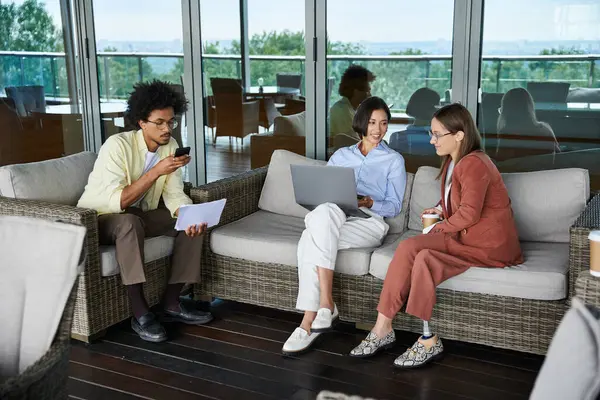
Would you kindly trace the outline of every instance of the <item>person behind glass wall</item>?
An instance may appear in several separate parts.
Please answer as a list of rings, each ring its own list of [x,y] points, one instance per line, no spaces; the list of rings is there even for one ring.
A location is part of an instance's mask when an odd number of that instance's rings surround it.
[[[431,123],[430,142],[442,158],[442,165],[438,177],[441,181],[440,200],[436,207],[424,210],[422,215],[434,213],[441,217],[441,221],[423,230],[424,234],[401,241],[388,268],[378,307],[377,323],[368,335],[349,355],[356,357],[370,357],[382,349],[391,347],[396,342],[391,320],[406,303],[406,312],[423,320],[423,334],[414,345],[396,359],[394,365],[400,368],[411,368],[423,365],[433,360],[443,352],[442,340],[430,332],[429,323],[436,300],[436,287],[442,282],[467,270],[472,266],[503,267],[522,263],[522,256],[509,196],[500,174],[491,160],[481,149],[481,138],[468,110],[460,104],[452,104],[443,107],[435,113]]]
[[[284,345],[282,350],[283,354],[294,354],[307,350],[321,333],[330,331],[334,322],[338,317],[338,310],[332,298],[332,286],[334,271],[338,249],[379,247],[389,228],[383,217],[394,217],[400,213],[406,185],[406,174],[403,157],[398,153],[388,147],[383,140],[391,115],[388,107],[384,101],[377,97],[370,97],[362,102],[358,108],[353,120],[354,131],[362,138],[359,143],[337,150],[329,160],[328,165],[353,168],[357,184],[358,205],[370,218],[347,217],[337,205],[330,203],[321,204],[306,215],[304,230],[298,244],[298,261],[299,289],[296,308],[305,312],[300,327],[296,328]]]
[[[428,133],[431,127],[431,119],[440,103],[440,95],[435,91],[429,88],[420,88],[412,94],[407,104],[406,113],[414,119],[413,123],[407,126],[405,130],[392,133],[390,140],[390,147],[401,153],[417,154],[421,155],[434,154],[429,143]]]
[[[554,132],[550,125],[544,122],[538,121],[535,114],[534,102],[530,93],[525,88],[514,88],[505,93],[502,99],[497,126],[497,130],[498,134],[521,136],[534,136],[543,138],[543,143],[546,143],[549,152],[553,152],[560,151]],[[500,147],[500,140],[498,140],[498,147]]]
[[[361,140],[360,136],[353,128],[353,120],[356,110],[363,100],[371,96],[371,84],[377,77],[369,70],[359,65],[352,65],[345,70],[342,76],[338,91],[342,97],[330,108],[329,121],[329,136],[332,143],[335,136],[340,134],[347,136],[344,144],[352,144]]]

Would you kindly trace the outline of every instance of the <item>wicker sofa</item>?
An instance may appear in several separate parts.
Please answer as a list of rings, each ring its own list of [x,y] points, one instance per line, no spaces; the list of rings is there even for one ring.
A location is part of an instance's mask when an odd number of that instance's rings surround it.
[[[583,212],[589,196],[589,179],[587,171],[578,169],[503,175],[512,199],[525,257],[524,265],[502,269],[472,268],[464,274],[446,281],[439,287],[432,322],[437,332],[446,338],[539,354],[544,354],[573,294],[576,277],[581,270],[588,268],[589,256],[587,233],[599,218],[589,220],[588,213],[600,213],[600,197],[594,200],[592,208]],[[201,281],[196,291],[222,298],[285,310],[294,310],[298,284],[297,269],[294,261],[296,245],[303,228],[303,218],[275,214],[258,208],[269,167],[273,168],[273,160],[269,166],[192,189],[191,198],[197,203],[227,198],[227,204],[219,226],[212,229],[205,239]],[[376,317],[376,307],[389,261],[399,241],[420,232],[419,211],[439,200],[439,183],[434,179],[438,170],[423,166],[415,175],[409,174],[402,214],[390,223],[396,233],[388,234],[381,248],[342,250],[338,256],[333,292],[342,320],[360,323],[373,323]],[[422,329],[420,320],[400,312],[394,321],[395,328],[416,332]],[[358,266],[366,260],[366,270]],[[532,208],[546,210],[532,213]],[[560,196],[561,201],[549,200]]]
[[[97,155],[91,152],[82,152],[68,157],[27,164],[17,164],[0,167],[0,215],[17,215],[62,221],[85,226],[87,230],[85,246],[87,255],[85,269],[79,278],[76,290],[76,302],[72,326],[72,338],[88,342],[103,335],[107,328],[126,319],[132,315],[129,299],[121,282],[114,246],[100,246],[98,240],[97,211],[75,207],[83,191]],[[166,285],[174,239],[166,236],[145,239],[145,269],[146,281],[144,285],[144,291],[149,305],[158,304]],[[190,185],[186,184],[186,189],[189,193]]]

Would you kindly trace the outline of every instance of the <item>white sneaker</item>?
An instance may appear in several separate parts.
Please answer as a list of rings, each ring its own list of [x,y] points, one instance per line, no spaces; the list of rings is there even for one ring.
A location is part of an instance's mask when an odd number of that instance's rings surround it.
[[[336,305],[334,303],[334,309],[333,314],[329,308],[322,308],[318,310],[317,315],[311,326],[311,331],[321,333],[326,332],[332,330],[333,325],[337,320],[339,316],[338,310]]]
[[[312,332],[309,335],[302,327],[297,327],[288,339],[284,344],[282,351],[284,354],[291,355],[300,353],[309,349],[317,337],[321,334]]]

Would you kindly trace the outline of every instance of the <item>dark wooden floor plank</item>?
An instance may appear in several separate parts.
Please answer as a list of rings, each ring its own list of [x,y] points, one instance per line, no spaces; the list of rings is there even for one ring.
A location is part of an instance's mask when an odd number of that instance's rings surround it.
[[[339,359],[340,365],[329,365],[318,363],[308,362],[300,358],[285,357],[280,354],[253,348],[245,347],[223,341],[217,341],[192,335],[184,335],[174,339],[173,343],[188,347],[210,351],[245,359],[252,360],[279,368],[283,370],[294,372],[295,376],[302,374],[312,377],[311,379],[327,379],[342,383],[346,385],[359,386],[369,391],[372,396],[387,398],[395,397],[412,398],[415,387],[408,387],[404,384],[384,377],[380,377],[348,370],[343,368],[343,360]]]
[[[80,363],[101,368],[130,376],[134,378],[155,382],[176,389],[199,394],[213,398],[242,398],[250,400],[255,400],[264,399],[264,395],[239,389],[226,385],[213,382],[189,375],[181,374],[157,367],[131,361],[121,356],[108,355],[96,351],[95,345],[87,346],[77,345],[72,347],[70,360]]]
[[[468,371],[459,371],[437,363],[425,369],[405,371],[397,371],[391,366],[395,355],[379,355],[371,359],[356,359],[347,356],[347,351],[335,353],[331,351],[331,344],[337,341],[332,335],[322,335],[322,339],[315,349],[307,354],[298,356],[298,358],[311,360],[317,364],[325,364],[331,367],[340,366],[345,369],[351,369],[355,371],[370,374],[374,377],[384,377],[400,381],[408,385],[420,386],[426,384],[434,384],[434,388],[441,392],[458,394],[470,398],[479,398],[484,395],[489,400],[493,399],[526,398],[519,392],[515,392],[515,387],[519,386],[520,382],[510,382],[514,385],[508,386],[494,384],[494,387],[488,387],[481,384],[477,379],[482,377]],[[182,332],[199,337],[204,337],[214,340],[226,341],[230,343],[248,347],[252,346],[259,349],[277,354],[281,351],[282,343],[227,331],[223,331],[210,326],[197,327],[187,326],[181,328]],[[529,392],[529,385],[521,385],[523,390]],[[331,339],[331,343],[326,344],[322,341]]]
[[[302,374],[295,371],[279,367],[277,361],[285,360],[279,355],[261,353],[268,357],[268,362],[258,354],[254,354],[253,358],[243,358],[245,349],[235,346],[230,346],[230,351],[222,353],[215,351],[218,342],[204,343],[207,345],[194,347],[183,335],[172,339],[170,343],[161,344],[162,350],[171,355],[191,360],[197,363],[210,365],[216,367],[239,371],[251,375],[256,379],[262,379],[266,386],[277,384],[286,385],[296,391],[301,388],[313,391],[323,390],[340,391],[349,390],[353,393],[364,396],[372,396],[382,398],[407,398],[403,396],[396,396],[395,394],[378,389],[375,385],[369,390],[364,390],[361,386],[336,379],[327,378],[331,375],[331,368],[325,365],[314,364],[311,373]],[[138,348],[144,348],[151,351],[154,345],[142,341],[133,333],[120,332],[110,336],[110,342]]]
[[[208,380],[261,394],[265,398],[288,398],[302,388],[275,381],[257,377],[243,371],[212,365],[211,362],[220,361],[215,357],[207,362],[191,360],[188,353],[181,351],[170,353],[166,351],[181,350],[180,347],[167,343],[158,345],[144,342],[138,347],[107,340],[94,345],[96,351],[108,354],[118,355],[132,361],[141,363]],[[158,347],[152,351],[153,345]]]
[[[67,383],[67,389],[70,397],[88,400],[133,400],[131,399],[139,400],[140,397],[130,394],[125,393],[106,387],[70,377]]]
[[[111,387],[126,393],[131,394],[145,398],[156,399],[178,399],[187,400],[210,399],[209,397],[198,394],[182,391],[149,381],[135,378],[131,376],[109,371],[95,366],[91,366],[71,361],[69,365],[69,376],[75,378],[106,387]]]
[[[537,355],[517,352],[510,350],[448,340],[444,340],[444,344],[447,350],[457,356],[469,358],[509,367],[538,372],[545,358]],[[234,302],[225,302],[222,307],[227,319],[234,320],[251,320],[255,313],[260,312],[255,320],[267,325],[272,329],[284,330],[285,326],[297,327],[302,318],[300,314],[265,308],[252,305]],[[398,344],[406,347],[412,345],[418,336],[414,333],[396,330]],[[352,333],[360,332],[366,336],[366,333],[355,328],[353,324],[342,323],[337,330]]]
[[[393,360],[417,339],[417,334],[397,330],[397,347],[367,360],[350,358],[347,353],[364,338],[367,333],[348,323],[340,323],[334,332],[322,335],[309,353],[292,357],[281,356],[281,346],[302,319],[300,314],[239,303],[216,301],[213,308],[216,320],[205,326],[167,325],[170,342],[158,344],[142,341],[126,323],[111,328],[104,339],[91,345],[74,344],[70,366],[69,393],[71,399],[98,399],[167,398],[171,400],[182,398],[243,399],[314,399],[321,389],[379,399],[431,399],[448,400],[471,399],[499,400],[527,399],[544,357],[449,340],[444,340],[445,356],[440,360],[422,369],[403,371],[392,368]]]
[[[507,367],[479,362],[454,356],[450,351],[442,361],[435,363],[440,365],[442,369],[452,368],[443,375],[448,379],[455,375],[462,380],[466,374],[473,376],[482,385],[503,390],[509,386],[512,392],[519,393],[530,391],[535,377],[534,373],[519,371]],[[278,342],[281,346],[288,336],[290,332],[283,332],[253,325],[247,325],[234,320],[216,320],[209,326],[212,328],[235,332]],[[324,336],[317,348],[336,353],[344,356],[365,337],[363,332],[351,335],[335,332]],[[398,346],[389,354],[393,355],[392,360],[400,354],[406,347]],[[238,319],[236,315],[230,318]],[[381,360],[380,356],[376,359]],[[388,365],[392,364],[391,360]]]

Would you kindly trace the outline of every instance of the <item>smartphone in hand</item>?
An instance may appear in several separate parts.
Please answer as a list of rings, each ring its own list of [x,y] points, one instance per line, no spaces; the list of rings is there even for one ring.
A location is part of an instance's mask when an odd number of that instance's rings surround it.
[[[191,147],[179,147],[181,148],[177,148],[174,154],[174,157],[180,157],[184,155],[189,155],[190,151],[191,151]]]

